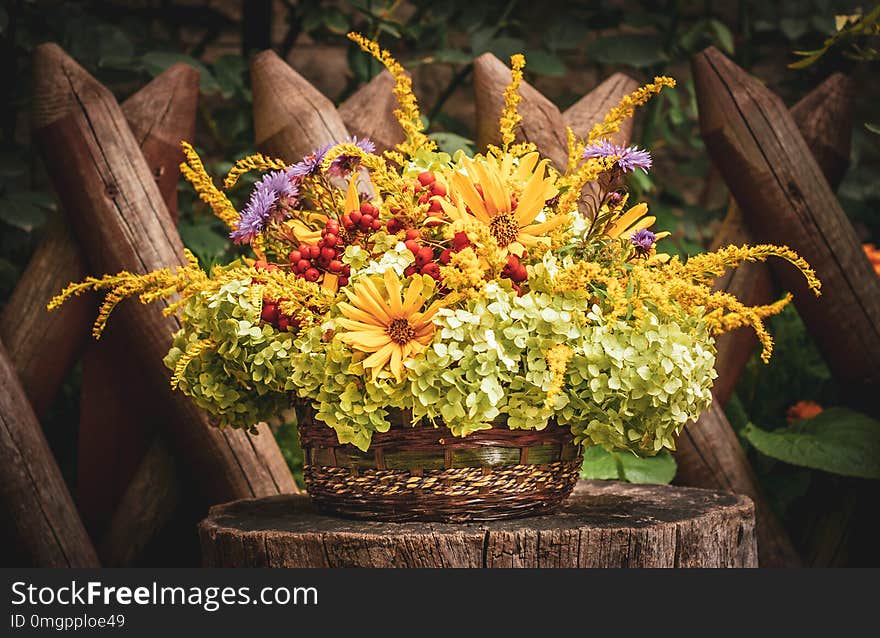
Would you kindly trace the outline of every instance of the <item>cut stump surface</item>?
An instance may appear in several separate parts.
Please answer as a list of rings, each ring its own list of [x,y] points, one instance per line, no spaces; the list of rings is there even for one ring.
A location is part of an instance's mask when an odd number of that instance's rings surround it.
[[[349,520],[322,515],[313,509],[305,495],[285,495],[237,501],[213,507],[200,526],[203,560],[207,567],[713,567],[754,567],[758,565],[753,504],[746,496],[702,489],[583,480],[558,514],[508,521],[456,524],[428,523],[384,523]]]

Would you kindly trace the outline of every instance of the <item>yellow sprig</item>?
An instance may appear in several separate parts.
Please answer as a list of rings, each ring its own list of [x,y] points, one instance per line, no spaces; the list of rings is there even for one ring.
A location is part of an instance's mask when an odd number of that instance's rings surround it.
[[[406,156],[410,157],[414,155],[416,151],[423,149],[432,150],[436,148],[435,144],[424,132],[424,125],[421,118],[417,100],[412,90],[412,80],[401,65],[393,57],[389,51],[380,48],[377,42],[369,39],[358,33],[350,32],[348,38],[359,45],[363,51],[371,55],[385,66],[394,78],[395,82],[393,93],[398,103],[400,108],[395,110],[394,114],[406,135],[406,140],[397,146],[398,150]]]
[[[177,389],[185,373],[187,366],[195,359],[206,351],[215,349],[217,345],[213,339],[207,338],[189,344],[186,349],[177,362],[170,382],[172,389]]]
[[[565,374],[568,363],[573,356],[574,352],[571,347],[566,344],[557,344],[549,349],[545,354],[545,358],[551,378],[550,386],[547,388],[545,399],[545,408],[551,408],[553,401],[561,392],[565,384]]]
[[[620,102],[607,113],[603,121],[594,125],[587,138],[588,145],[608,137],[618,132],[623,121],[632,116],[636,107],[645,104],[653,95],[657,94],[665,87],[674,88],[676,84],[675,80],[666,76],[657,76],[652,83],[647,84],[628,95],[623,97]]]
[[[185,161],[181,163],[180,168],[182,174],[193,186],[202,201],[209,205],[216,216],[224,222],[230,228],[235,228],[239,217],[237,212],[227,196],[218,189],[204,167],[201,160],[192,145],[187,142],[183,141],[181,147],[185,157]]]
[[[518,106],[522,99],[519,90],[523,77],[523,69],[525,65],[525,57],[521,54],[515,54],[510,58],[511,68],[511,80],[504,92],[504,104],[500,119],[499,126],[503,150],[508,150],[515,140],[515,130],[522,118],[518,111]]]
[[[279,170],[287,167],[287,163],[280,159],[268,157],[262,154],[257,153],[238,160],[230,170],[224,180],[224,187],[227,191],[233,187],[241,176],[251,171],[256,171]]]

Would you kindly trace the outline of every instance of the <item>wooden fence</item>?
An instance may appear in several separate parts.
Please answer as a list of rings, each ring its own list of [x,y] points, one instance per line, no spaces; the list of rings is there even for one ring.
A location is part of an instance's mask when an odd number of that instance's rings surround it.
[[[0,319],[0,419],[0,476],[3,507],[14,525],[22,561],[48,567],[134,564],[149,541],[166,526],[182,495],[195,485],[197,511],[230,500],[298,491],[269,429],[261,424],[259,436],[214,428],[186,397],[168,390],[168,373],[160,363],[177,322],[159,309],[125,303],[100,343],[88,340],[96,300],[83,296],[47,317],[44,304],[64,285],[85,275],[126,270],[139,272],[182,263],[182,243],[175,227],[180,139],[193,138],[199,77],[192,68],[176,64],[122,104],[56,45],[39,46],[34,58],[34,131],[64,212],[50,226]],[[798,292],[798,308],[835,374],[854,388],[853,401],[877,388],[880,346],[880,286],[832,192],[846,170],[852,124],[853,87],[843,75],[832,76],[789,111],[772,93],[712,48],[693,60],[702,131],[712,157],[734,198],[714,245],[760,241],[785,243],[814,264],[827,292],[817,303],[787,271],[749,264],[718,283],[750,303],[766,303],[783,287]],[[371,138],[382,151],[403,138],[393,114],[392,77],[383,71],[338,108],[275,54],[268,50],[254,57],[251,67],[256,144],[261,151],[292,162],[321,145],[353,135]],[[757,342],[743,329],[718,341],[716,404],[680,439],[678,482],[746,494],[756,503],[759,554],[763,566],[798,565],[801,561],[768,504],[723,409]],[[527,82],[522,87],[520,139],[531,141],[560,168],[566,161],[566,124],[581,136],[637,82],[618,72],[563,112]],[[83,359],[77,503],[72,500],[39,426],[73,364]],[[494,143],[510,69],[489,53],[473,62],[478,145]],[[615,137],[620,144],[630,140],[631,121]]]

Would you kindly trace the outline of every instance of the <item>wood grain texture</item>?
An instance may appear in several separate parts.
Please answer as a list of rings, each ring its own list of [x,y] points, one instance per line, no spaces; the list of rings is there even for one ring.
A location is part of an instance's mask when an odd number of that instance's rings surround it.
[[[836,190],[848,167],[854,114],[854,84],[851,79],[838,72],[829,77],[791,108],[791,113],[803,137],[832,189]],[[716,339],[717,350],[716,369],[719,375],[713,387],[714,397],[724,405],[728,402],[746,364],[759,343],[752,330],[740,329],[722,335]],[[748,305],[761,305],[770,303],[777,297],[769,267],[765,264],[745,264],[728,272],[716,282],[715,289],[730,292]],[[740,245],[754,243],[741,210],[733,201],[711,248],[712,250],[729,245]]]
[[[696,423],[687,426],[677,441],[676,459],[678,466],[675,480],[676,484],[722,490],[747,496],[754,502],[757,528],[757,542],[760,565],[764,567],[792,567],[801,565],[801,560],[786,531],[772,510],[738,439],[719,403],[715,401]]]
[[[152,175],[122,114],[112,95],[55,44],[38,46],[34,56],[34,108],[35,136],[45,157],[51,158],[59,154],[67,158],[64,164],[48,161],[49,172],[61,200],[69,214],[75,232],[94,272],[147,271],[182,263],[182,244],[176,230],[167,225],[168,213]],[[188,462],[192,479],[210,503],[243,496],[275,494],[295,489],[291,475],[274,474],[266,468],[280,468],[284,463],[277,446],[267,446],[272,456],[260,455],[248,435],[242,431],[216,429],[187,397],[168,391],[169,373],[160,362],[168,349],[171,334],[180,327],[176,318],[162,316],[161,306],[143,307],[131,302],[121,307],[115,320],[125,324],[132,356],[141,362],[137,382],[153,389],[157,403],[165,407],[163,423],[176,447]],[[260,426],[262,436],[271,437],[268,427]]]
[[[608,111],[619,103],[622,98],[638,88],[638,82],[626,74],[620,73],[614,73],[568,108],[562,115],[564,124],[572,129],[574,133],[581,137],[586,137],[594,125],[603,120]],[[620,129],[611,139],[617,144],[628,144],[632,135],[633,127],[633,118],[627,118],[621,125]]]
[[[179,165],[184,159],[180,144],[182,140],[191,141],[195,139],[196,119],[199,91],[199,72],[189,64],[178,63],[173,65],[122,103],[122,110],[153,174],[174,223],[178,221],[177,192],[179,176]]]
[[[80,354],[96,312],[94,296],[80,296],[53,313],[45,311],[48,301],[71,281],[81,280],[86,274],[86,264],[63,216],[58,216],[52,220],[0,316],[0,337],[7,346],[10,359],[18,374],[28,400],[39,419],[44,417],[55,399],[60,388]]]
[[[149,540],[162,530],[174,511],[180,497],[178,484],[179,478],[174,459],[162,437],[155,437],[146,454],[113,515],[107,531],[102,538],[98,548],[104,566],[115,567],[131,565],[139,556]]]
[[[542,94],[524,80],[519,88],[522,99],[518,108],[523,120],[517,130],[517,140],[533,142],[541,153],[552,160],[557,168],[564,169],[567,162],[567,139],[564,119],[558,108]],[[504,91],[511,79],[511,70],[491,53],[485,53],[474,60],[473,84],[477,117],[476,128],[477,145],[479,149],[484,149],[490,144],[500,145],[499,121],[504,105]]]
[[[0,503],[13,527],[12,531],[17,550],[26,554],[31,565],[41,567],[99,567],[97,556],[78,514],[66,484],[43,434],[40,424],[35,415],[4,346],[0,341]]]
[[[152,396],[139,385],[130,383],[129,379],[136,378],[139,364],[128,355],[127,333],[112,321],[99,342],[89,339],[83,353],[78,448],[77,502],[87,528],[96,538],[101,536],[155,434]],[[171,216],[163,222],[173,229],[176,221],[179,166],[183,158],[180,141],[194,139],[199,88],[199,72],[187,64],[175,64],[131,96],[120,106],[157,184]],[[148,502],[150,496],[138,495],[134,501]],[[151,532],[155,526],[144,526],[141,531]],[[122,509],[129,511],[135,506],[131,502]]]
[[[341,141],[349,135],[333,104],[273,51],[267,50],[255,55],[250,66],[256,143],[260,151],[268,155],[281,158],[290,163],[297,162],[305,155],[326,144]]]
[[[595,481],[581,483],[558,515],[516,520],[469,524],[357,522],[316,514],[305,496],[287,496],[240,501],[214,507],[200,526],[204,566],[214,567],[720,567],[756,567],[753,506],[747,497],[704,490]]]
[[[47,302],[70,282],[80,280],[87,274],[85,261],[62,213],[52,221],[0,316],[0,334],[38,418],[43,416],[54,400],[60,387],[82,350],[95,315],[95,299],[90,296],[78,297],[50,314],[45,309]],[[198,94],[198,72],[186,65],[173,65],[124,103],[123,110],[156,179],[163,197],[170,210],[176,211],[179,148],[170,149],[169,144],[176,137],[192,139],[195,127],[195,107]]]
[[[795,293],[795,302],[800,314],[833,373],[847,390],[849,401],[864,410],[878,415],[878,403],[872,400],[880,387],[880,281],[864,254],[857,237],[790,113],[774,94],[712,47],[695,56],[693,63],[702,135],[715,162],[745,215],[755,240],[789,245],[811,263],[823,283],[823,295],[818,299],[808,291],[801,275],[787,264],[773,263],[771,267],[781,285]]]
[[[758,344],[753,331],[740,329],[717,338],[716,369],[719,375],[713,387],[715,403],[694,425],[688,426],[677,444],[676,459],[679,465],[676,481],[682,484],[717,489],[725,489],[750,496],[755,502],[759,553],[762,566],[798,566],[801,561],[787,533],[772,511],[736,436],[721,409],[731,397],[743,370]],[[810,148],[814,150],[823,172],[835,187],[842,177],[848,160],[852,126],[852,85],[843,75],[835,74],[817,87],[791,110]],[[746,264],[728,272],[716,282],[715,289],[730,292],[749,306],[771,303],[777,295],[769,267],[764,264]],[[732,202],[727,215],[712,246],[713,250],[724,246],[755,243],[736,202]]]
[[[377,152],[393,149],[397,145],[405,140],[405,135],[394,114],[398,104],[392,92],[395,84],[393,77],[387,70],[383,70],[354,93],[338,107],[338,112],[349,133],[360,138],[369,138],[375,143]]]

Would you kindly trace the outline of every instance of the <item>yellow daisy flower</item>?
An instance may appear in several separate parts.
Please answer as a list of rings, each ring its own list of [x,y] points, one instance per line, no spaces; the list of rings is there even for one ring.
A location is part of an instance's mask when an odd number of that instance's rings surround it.
[[[656,221],[656,217],[646,215],[648,208],[646,203],[641,203],[632,207],[615,219],[611,220],[610,225],[604,230],[604,234],[615,239],[619,238],[628,239],[637,231],[650,228]],[[670,234],[667,230],[655,235],[657,241],[666,237]]]
[[[405,290],[398,276],[393,269],[388,269],[381,278],[377,276],[363,278],[350,289],[343,290],[351,303],[342,302],[338,306],[344,317],[337,320],[337,325],[347,330],[339,334],[341,341],[356,350],[372,354],[362,361],[365,370],[371,370],[374,381],[387,365],[397,381],[402,381],[405,373],[404,363],[409,357],[423,352],[433,337],[435,328],[431,321],[441,304],[437,300],[425,309],[426,302],[433,292],[433,278],[419,275],[414,276]]]
[[[472,159],[462,158],[462,169],[450,173],[446,180],[452,202],[441,200],[444,211],[451,220],[478,220],[486,225],[500,247],[520,257],[527,248],[537,245],[549,231],[569,221],[567,216],[561,215],[543,222],[534,223],[546,202],[558,193],[553,175],[544,176],[549,160],[540,160],[537,152],[525,154],[516,162],[514,156],[505,153],[499,158],[489,155]]]

